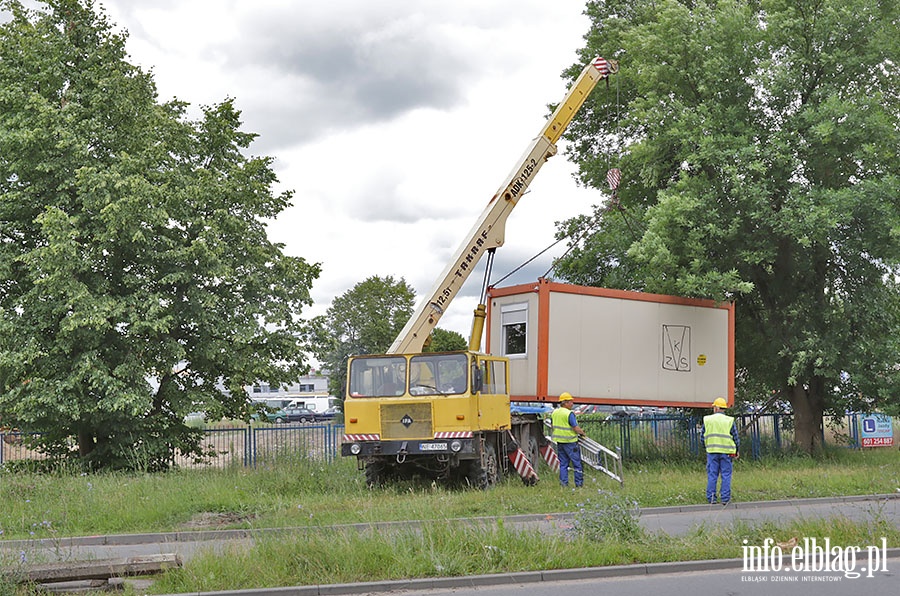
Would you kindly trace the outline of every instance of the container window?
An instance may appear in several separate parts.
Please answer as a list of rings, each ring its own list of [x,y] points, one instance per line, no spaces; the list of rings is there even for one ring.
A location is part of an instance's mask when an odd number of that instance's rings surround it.
[[[527,354],[527,325],[528,307],[527,303],[519,303],[501,306],[501,313],[502,337],[502,355],[507,356],[523,356]]]

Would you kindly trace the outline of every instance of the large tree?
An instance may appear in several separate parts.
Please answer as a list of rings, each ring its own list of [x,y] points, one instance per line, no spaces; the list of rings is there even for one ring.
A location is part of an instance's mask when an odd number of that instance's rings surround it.
[[[276,178],[269,158],[246,156],[254,135],[240,131],[240,115],[230,100],[204,109],[200,121],[189,121],[183,102],[159,103],[152,77],[126,61],[125,35],[117,34],[91,0],[50,0],[43,11],[26,11],[19,2],[4,0],[0,6],[7,16],[0,28],[0,416],[4,423],[39,432],[38,445],[55,455],[76,457],[92,467],[168,467],[176,450],[198,453],[199,437],[182,423],[185,413],[203,408],[214,415],[248,416],[244,386],[260,379],[276,384],[293,380],[306,371],[299,311],[310,303],[309,290],[319,267],[282,253],[283,247],[268,241],[264,222],[289,206],[290,193],[273,193]]]
[[[407,322],[413,311],[415,292],[404,279],[396,280],[391,276],[384,277],[372,276],[357,284],[351,289],[334,299],[326,314],[314,319],[315,334],[312,343],[316,356],[329,371],[329,389],[333,395],[343,397],[346,384],[347,360],[351,355],[384,353]]]
[[[608,167],[620,167],[623,181],[617,195],[591,213],[565,223],[564,231],[580,239],[572,252],[557,265],[562,275],[573,282],[737,301],[736,341],[739,388],[754,401],[771,392],[789,401],[795,415],[795,442],[807,452],[819,449],[824,414],[852,409],[896,408],[900,396],[897,364],[900,359],[900,92],[900,4],[890,0],[763,0],[759,1],[597,0],[586,5],[592,24],[582,58],[598,54],[622,61],[609,93],[597,89],[570,129],[573,156],[584,184],[604,189]]]
[[[431,340],[426,347],[424,351],[436,352],[468,350],[468,343],[462,334],[455,331],[451,331],[436,327],[431,334]]]

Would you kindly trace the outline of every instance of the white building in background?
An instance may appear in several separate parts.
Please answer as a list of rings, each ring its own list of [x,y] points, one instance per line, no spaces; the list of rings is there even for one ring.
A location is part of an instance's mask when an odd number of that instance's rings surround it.
[[[340,406],[340,400],[328,394],[328,376],[312,374],[301,377],[299,382],[290,385],[278,386],[271,386],[266,383],[260,382],[245,388],[250,399],[255,402],[265,402],[269,407],[279,408],[291,406],[306,407],[316,412],[322,412],[330,407]]]
[[[309,374],[302,377],[299,382],[290,385],[275,387],[271,387],[266,383],[259,382],[251,386],[245,387],[251,398],[265,398],[288,394],[319,395],[327,395],[329,377],[322,375]]]

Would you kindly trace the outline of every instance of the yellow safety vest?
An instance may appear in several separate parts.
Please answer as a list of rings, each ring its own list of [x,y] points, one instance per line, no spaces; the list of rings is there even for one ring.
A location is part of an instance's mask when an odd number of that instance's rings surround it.
[[[704,440],[707,453],[712,453],[735,454],[737,450],[735,442],[731,434],[731,429],[734,423],[734,418],[721,413],[704,416]]]
[[[553,411],[551,416],[552,430],[551,436],[554,441],[558,443],[570,443],[577,442],[578,438],[576,433],[569,424],[569,415],[571,412],[568,408],[559,407]]]

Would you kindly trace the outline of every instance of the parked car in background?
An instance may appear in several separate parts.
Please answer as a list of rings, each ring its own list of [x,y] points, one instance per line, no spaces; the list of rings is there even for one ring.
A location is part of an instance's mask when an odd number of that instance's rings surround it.
[[[638,406],[620,406],[618,405],[613,407],[607,418],[609,420],[618,420],[636,418],[641,416],[642,408]]]
[[[275,420],[276,423],[287,422],[299,422],[303,423],[310,422],[314,422],[318,420],[320,415],[308,408],[304,407],[291,407],[285,408],[279,412],[284,415],[279,417],[277,412]]]
[[[607,405],[585,404],[578,404],[572,410],[578,415],[604,414],[610,412],[612,407]]]
[[[262,420],[277,423],[301,422],[300,423],[314,422],[320,420],[322,415],[317,414],[308,408],[294,407],[288,407],[275,410],[264,409],[251,417],[256,420]]]
[[[318,420],[332,420],[338,415],[342,413],[341,408],[336,406],[332,406],[334,407],[327,408],[324,412],[320,413],[316,413]]]

